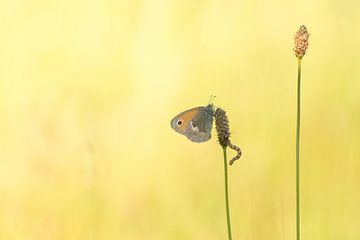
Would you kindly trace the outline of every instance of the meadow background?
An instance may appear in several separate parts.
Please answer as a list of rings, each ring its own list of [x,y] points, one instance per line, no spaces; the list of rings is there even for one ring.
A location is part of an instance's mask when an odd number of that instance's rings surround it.
[[[230,168],[230,197],[234,239],[295,239],[295,122],[297,61],[292,50],[294,33],[305,23],[310,33],[310,47],[303,61],[301,150],[302,230],[303,239],[320,240],[360,240],[360,46],[360,2],[355,0],[345,1],[322,0],[286,1],[175,0],[87,1],[53,0],[14,1],[0,0],[0,239],[52,239],[126,240],[195,239],[217,240],[226,238],[222,151],[215,137],[204,144],[195,144],[170,129],[170,119],[182,110],[207,104],[210,95],[216,95],[215,104],[227,110],[234,142],[243,149],[243,157]]]

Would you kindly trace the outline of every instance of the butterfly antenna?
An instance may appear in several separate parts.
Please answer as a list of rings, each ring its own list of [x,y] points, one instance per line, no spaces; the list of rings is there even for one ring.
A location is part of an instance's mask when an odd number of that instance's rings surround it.
[[[211,95],[209,99],[209,104],[212,104],[212,102],[215,98],[216,96],[215,95]]]

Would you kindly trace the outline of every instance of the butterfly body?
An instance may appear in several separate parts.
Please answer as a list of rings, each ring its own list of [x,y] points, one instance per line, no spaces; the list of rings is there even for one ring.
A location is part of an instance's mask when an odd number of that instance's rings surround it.
[[[206,106],[197,107],[187,110],[175,116],[171,121],[171,127],[177,132],[186,136],[190,140],[194,142],[203,142],[208,141],[211,137],[211,133],[213,122],[213,117],[214,113],[213,106],[214,105],[210,104]]]

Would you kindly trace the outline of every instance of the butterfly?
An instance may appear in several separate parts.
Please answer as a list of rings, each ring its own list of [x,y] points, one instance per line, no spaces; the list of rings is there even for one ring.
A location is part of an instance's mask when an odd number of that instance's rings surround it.
[[[170,123],[172,128],[177,132],[186,136],[190,140],[194,142],[203,142],[208,141],[211,137],[211,132],[213,124],[214,109],[213,104],[209,104],[206,106],[202,106],[193,108],[180,113],[173,118]]]

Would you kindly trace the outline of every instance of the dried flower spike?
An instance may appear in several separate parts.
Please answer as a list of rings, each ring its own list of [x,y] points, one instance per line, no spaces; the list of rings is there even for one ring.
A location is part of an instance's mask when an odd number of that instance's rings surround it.
[[[230,135],[228,117],[227,119],[226,113],[223,109],[219,108],[217,108],[214,114],[215,118],[216,129],[218,134],[218,140],[220,144],[223,148],[229,147],[237,152],[237,155],[230,160],[229,164],[232,165],[236,160],[240,158],[241,154],[241,149],[235,145],[232,144],[230,140]]]
[[[220,108],[217,108],[214,114],[215,118],[216,129],[218,134],[218,138],[219,142],[222,147],[226,147],[228,144],[230,140],[229,139],[230,136],[228,118],[227,120],[226,112]]]
[[[304,56],[306,51],[308,47],[308,44],[309,34],[307,30],[305,25],[302,25],[296,33],[295,36],[295,45],[294,49],[296,57],[300,59]]]

